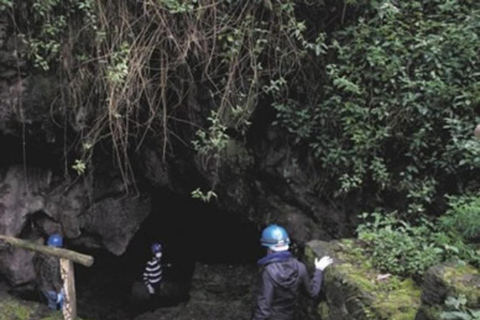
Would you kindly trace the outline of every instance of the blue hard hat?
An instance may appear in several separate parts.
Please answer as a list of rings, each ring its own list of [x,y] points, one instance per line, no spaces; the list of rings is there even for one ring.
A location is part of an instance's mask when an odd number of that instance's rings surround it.
[[[53,247],[63,247],[63,238],[58,234],[53,234],[49,236],[47,243],[48,246]]]
[[[275,251],[279,251],[288,250],[290,241],[289,237],[285,229],[275,224],[272,224],[264,229],[260,240],[262,245],[271,249]]]
[[[153,243],[151,246],[151,250],[153,254],[154,254],[158,253],[162,251],[162,247],[160,243]]]

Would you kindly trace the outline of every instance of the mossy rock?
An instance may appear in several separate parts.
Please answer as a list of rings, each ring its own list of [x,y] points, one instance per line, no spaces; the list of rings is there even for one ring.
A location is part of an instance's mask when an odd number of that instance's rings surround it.
[[[309,266],[313,265],[314,258],[328,255],[334,258],[334,264],[325,270],[324,279],[322,290],[327,303],[320,303],[317,312],[322,320],[360,320],[364,319],[373,320],[413,320],[421,304],[421,289],[410,279],[403,280],[392,275],[383,280],[377,280],[380,273],[372,267],[367,257],[363,255],[363,250],[356,240],[347,240],[328,242],[315,240],[306,244],[305,258]]]
[[[419,310],[415,318],[415,320],[442,320],[441,316],[442,310],[442,309],[436,306],[432,306],[422,305]]]
[[[429,268],[426,273],[424,278],[422,300],[425,304],[430,306],[439,305],[443,305],[447,297],[457,297],[464,294],[467,299],[467,307],[475,309],[480,309],[480,274],[479,270],[469,265],[457,262],[450,262]]]
[[[30,301],[19,300],[15,298],[9,296],[7,297],[3,297],[0,301],[0,320],[62,320],[64,319],[61,311],[52,311],[45,306],[39,303]],[[77,318],[77,320],[81,320],[83,319]]]

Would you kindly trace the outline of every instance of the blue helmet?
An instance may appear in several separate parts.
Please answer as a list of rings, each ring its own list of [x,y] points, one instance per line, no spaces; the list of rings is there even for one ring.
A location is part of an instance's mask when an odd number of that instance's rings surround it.
[[[288,250],[289,246],[290,240],[287,233],[285,229],[275,224],[272,224],[264,229],[260,240],[262,245],[274,251],[283,251]]]
[[[48,246],[53,247],[63,247],[63,238],[58,234],[53,234],[49,236],[47,243]]]
[[[153,243],[151,246],[151,250],[153,254],[155,254],[161,252],[162,252],[162,247],[160,243]]]

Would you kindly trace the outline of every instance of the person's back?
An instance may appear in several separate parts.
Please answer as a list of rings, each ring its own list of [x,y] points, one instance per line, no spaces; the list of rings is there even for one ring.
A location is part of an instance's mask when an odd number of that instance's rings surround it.
[[[61,283],[59,262],[58,258],[51,256],[43,254],[37,254],[34,259],[34,262],[37,279],[37,286],[42,292],[47,291],[51,291],[60,292],[62,288],[62,283]]]
[[[268,248],[268,252],[266,256],[258,261],[261,271],[261,275],[256,302],[256,306],[251,320],[290,320],[295,318],[295,313],[298,300],[302,287],[312,297],[317,296],[320,290],[322,281],[322,271],[333,261],[328,257],[324,257],[320,260],[315,260],[316,270],[311,280],[308,274],[305,265],[292,256],[288,249],[289,239],[285,230],[278,226],[274,225],[265,229],[262,235],[262,244]]]
[[[50,308],[55,310],[60,309],[63,303],[63,283],[61,277],[59,259],[56,257],[44,254],[37,254],[35,257],[33,262],[36,273],[37,283],[37,288],[45,297]],[[61,236],[55,234],[50,236],[48,240],[47,245],[51,247],[62,247],[63,243]]]

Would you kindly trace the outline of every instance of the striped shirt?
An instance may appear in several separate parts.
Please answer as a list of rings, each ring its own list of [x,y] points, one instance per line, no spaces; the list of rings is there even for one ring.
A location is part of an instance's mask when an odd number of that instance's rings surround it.
[[[160,260],[155,257],[151,258],[146,264],[143,275],[143,280],[145,284],[146,285],[159,286],[162,279],[162,272],[163,272]]]

